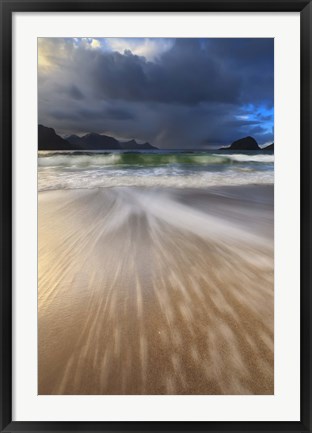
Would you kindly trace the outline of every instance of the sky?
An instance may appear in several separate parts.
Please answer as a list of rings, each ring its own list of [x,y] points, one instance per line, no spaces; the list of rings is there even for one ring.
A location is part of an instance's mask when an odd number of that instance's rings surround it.
[[[138,38],[38,38],[38,123],[55,129],[57,133],[63,136],[93,132],[106,134],[121,140],[135,139],[139,142],[148,142],[162,149],[206,149],[226,146],[238,139],[249,135],[255,138],[260,146],[274,142],[274,40],[270,38],[211,38],[207,39],[193,38],[184,39]]]

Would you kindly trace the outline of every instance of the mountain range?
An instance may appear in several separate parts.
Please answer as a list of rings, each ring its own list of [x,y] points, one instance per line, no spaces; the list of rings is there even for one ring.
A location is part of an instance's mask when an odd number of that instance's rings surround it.
[[[38,150],[66,150],[70,151],[81,150],[112,150],[116,149],[125,150],[157,150],[158,148],[147,142],[142,144],[137,143],[134,139],[124,142],[103,134],[92,133],[88,133],[82,136],[72,135],[68,136],[66,139],[59,136],[54,129],[42,125],[38,125]],[[274,143],[262,149],[258,145],[256,141],[253,137],[248,136],[235,141],[228,147],[223,147],[222,150],[274,150]]]
[[[138,144],[135,139],[125,142],[119,141],[112,137],[106,135],[94,133],[88,133],[81,137],[75,135],[71,135],[65,139],[56,134],[55,130],[42,125],[38,125],[38,150],[68,150],[72,151],[77,150],[112,150],[116,149],[131,150],[152,150],[157,148],[148,143]]]

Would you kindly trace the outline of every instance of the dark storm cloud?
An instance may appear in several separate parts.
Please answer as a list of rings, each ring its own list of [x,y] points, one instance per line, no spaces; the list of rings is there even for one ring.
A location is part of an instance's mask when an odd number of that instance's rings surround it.
[[[83,93],[74,85],[72,85],[69,89],[69,91],[68,92],[71,97],[78,100],[83,99],[84,97]]]
[[[150,60],[146,57],[133,54],[130,50],[119,52],[106,49],[92,49],[83,41],[49,39],[42,42],[47,54],[46,63],[51,66],[39,68],[39,121],[63,133],[104,132],[120,137],[146,140],[160,147],[192,147],[226,145],[243,136],[253,134],[260,144],[273,140],[273,85],[274,81],[273,50],[273,39],[178,39],[172,42],[171,46],[157,57]],[[54,91],[60,84],[69,90],[65,92]]]
[[[68,121],[71,120],[75,121],[79,120],[80,117],[78,113],[65,111],[61,109],[62,110],[52,110],[49,112],[48,113],[49,117],[56,120],[64,120]]]
[[[134,119],[135,117],[134,113],[132,113],[130,112],[132,111],[121,108],[117,108],[111,107],[106,109],[105,114],[106,118],[111,119],[121,120],[125,120]]]
[[[125,120],[134,119],[135,117],[134,113],[123,108],[105,107],[100,107],[98,110],[85,107],[80,108],[72,112],[65,109],[57,110],[51,110],[50,115],[56,119],[73,120],[103,120],[107,119],[112,120]]]
[[[100,96],[105,98],[168,103],[195,104],[205,101],[218,102],[237,101],[239,97],[239,76],[230,76],[223,70],[219,68],[215,60],[208,57],[204,57],[199,48],[195,51],[190,44],[179,40],[170,51],[163,55],[159,63],[149,62],[144,58],[134,55],[127,50],[123,55],[117,52],[109,53],[96,57],[93,72],[94,79],[93,83]],[[179,45],[186,45],[183,51]]]
[[[178,39],[171,49],[162,55],[159,62],[149,62],[145,58],[134,55],[128,50],[121,54],[117,52],[106,52],[99,56],[93,53],[94,59],[92,73],[94,86],[97,92],[105,98],[187,104],[194,104],[206,101],[214,102],[239,103],[252,103],[258,99],[269,105],[273,105],[273,41],[268,39],[247,39],[216,39],[203,41],[199,43],[198,39]]]

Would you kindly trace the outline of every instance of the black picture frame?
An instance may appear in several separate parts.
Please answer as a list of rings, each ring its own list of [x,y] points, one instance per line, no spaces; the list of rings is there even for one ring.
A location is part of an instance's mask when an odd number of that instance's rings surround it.
[[[312,9],[311,0],[172,0],[168,1],[124,0],[94,0],[89,2],[84,0],[66,1],[22,0],[18,1],[0,0],[1,14],[1,104],[0,129],[1,135],[0,150],[1,172],[1,193],[0,197],[1,213],[1,256],[0,265],[1,285],[0,289],[1,311],[1,325],[0,340],[1,346],[0,369],[0,422],[1,432],[145,432],[167,432],[171,431],[182,432],[201,431],[218,432],[223,431],[234,432],[286,432],[291,431],[312,432],[311,415],[311,286],[311,178],[310,171],[312,166],[311,153],[311,51],[311,35]],[[95,12],[97,11],[126,12],[130,11],[155,12],[194,12],[207,11],[232,12],[300,12],[301,54],[301,113],[300,117],[301,125],[300,137],[301,141],[301,184],[300,188],[301,258],[301,324],[300,342],[301,346],[301,390],[300,401],[301,413],[299,422],[115,422],[12,422],[12,215],[12,127],[12,13],[17,12]]]

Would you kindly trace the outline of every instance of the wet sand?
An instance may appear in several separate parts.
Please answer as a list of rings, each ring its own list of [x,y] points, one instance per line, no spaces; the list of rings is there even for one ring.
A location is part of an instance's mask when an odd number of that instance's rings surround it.
[[[248,186],[187,190],[124,188],[39,192],[39,259],[38,282],[39,394],[274,394],[273,319],[274,296],[273,277],[273,185],[268,185]]]

